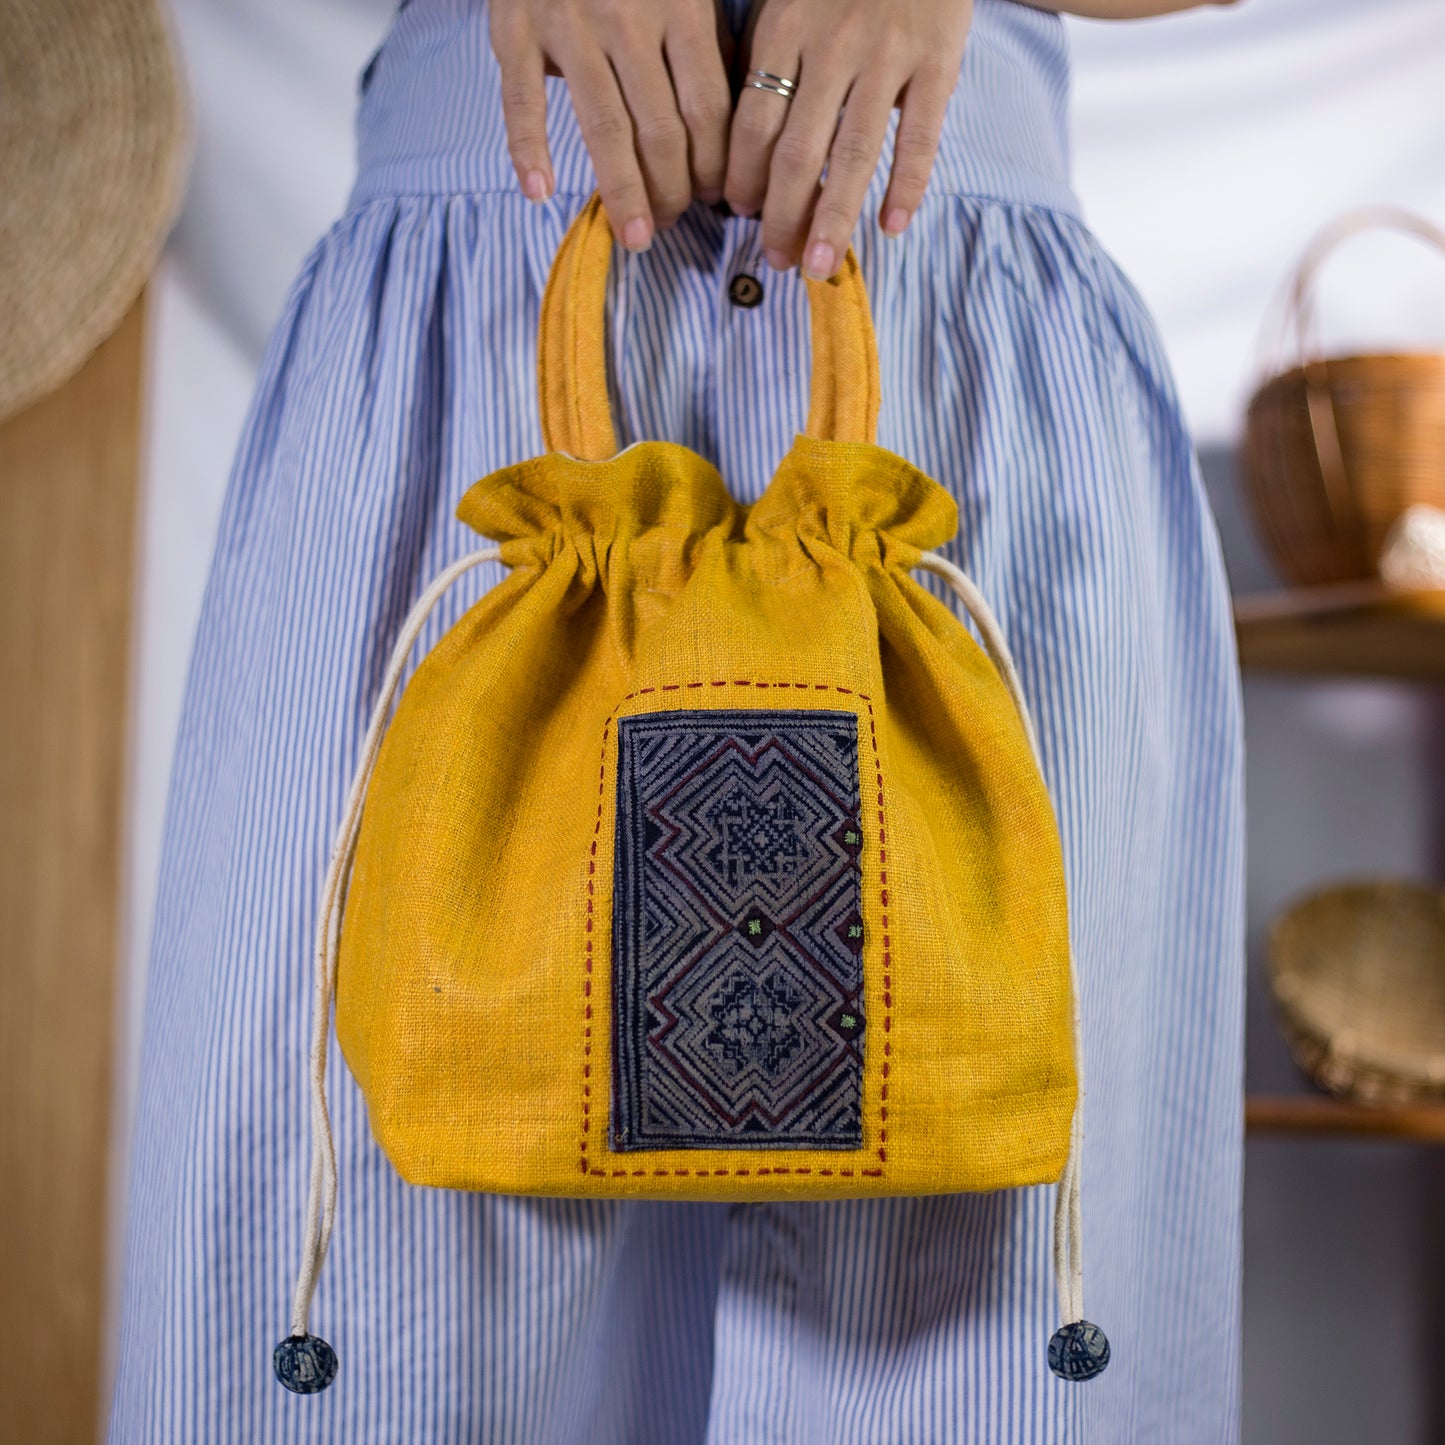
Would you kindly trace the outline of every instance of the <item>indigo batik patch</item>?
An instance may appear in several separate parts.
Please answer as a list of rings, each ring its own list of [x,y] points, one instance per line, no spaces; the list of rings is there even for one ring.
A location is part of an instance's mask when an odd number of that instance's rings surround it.
[[[700,1147],[853,1149],[861,1146],[862,978],[861,849],[857,717],[849,712],[798,710],[656,712],[623,718],[619,723],[613,930],[613,1067],[610,1142],[615,1150]]]

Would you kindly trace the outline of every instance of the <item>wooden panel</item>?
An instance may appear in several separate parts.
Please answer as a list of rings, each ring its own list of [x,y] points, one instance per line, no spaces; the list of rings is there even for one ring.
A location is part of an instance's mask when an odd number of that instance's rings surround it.
[[[1445,683],[1445,591],[1397,594],[1373,584],[1353,584],[1237,599],[1235,613],[1241,665],[1248,669],[1304,673],[1387,677]]]
[[[0,428],[0,939],[0,1436],[30,1445],[71,1444],[95,1438],[103,1273],[119,875],[118,870],[138,447],[142,306],[139,302],[116,334],[69,384]]]
[[[1246,1129],[1253,1134],[1288,1134],[1366,1137],[1445,1145],[1445,1105],[1361,1106],[1326,1097],[1296,1096],[1250,1096],[1246,1101]]]

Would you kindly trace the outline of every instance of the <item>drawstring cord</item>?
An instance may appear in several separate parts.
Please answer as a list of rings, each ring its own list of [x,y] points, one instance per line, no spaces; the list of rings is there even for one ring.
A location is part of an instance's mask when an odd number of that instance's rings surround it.
[[[309,1332],[310,1309],[335,1222],[338,1169],[325,1085],[331,1012],[348,875],[358,839],[364,803],[392,705],[413,646],[438,602],[458,579],[479,565],[500,560],[500,548],[487,546],[457,560],[436,577],[407,615],[393,650],[369,724],[327,869],[317,927],[313,1028],[310,1056],[310,1120],[312,1143],[304,1241],[294,1289],[289,1335],[274,1348],[273,1366],[279,1382],[297,1394],[323,1391],[335,1378],[338,1361],[331,1344]],[[1080,1169],[1083,1088],[1077,974],[1071,953],[1070,961],[1074,1044],[1079,1086],[1067,1157],[1058,1187],[1053,1228],[1053,1260],[1061,1328],[1049,1342],[1050,1369],[1065,1379],[1087,1379],[1099,1373],[1108,1362],[1109,1346],[1101,1330],[1083,1319]],[[938,553],[924,553],[916,565],[941,578],[958,597],[979,629],[985,648],[1013,700],[1034,757],[1041,761],[1038,742],[1013,661],[996,619],[979,590],[961,569]]]
[[[1060,1328],[1050,1340],[1048,1355],[1051,1370],[1066,1380],[1086,1380],[1102,1372],[1109,1360],[1109,1344],[1102,1330],[1083,1318],[1081,1163],[1084,1087],[1078,973],[1071,948],[1069,959],[1073,1040],[1077,1081],[1077,1094],[1065,1164],[1057,1186],[1053,1226],[1053,1264]],[[926,552],[915,565],[943,580],[959,599],[978,628],[984,648],[1004,682],[1020,718],[1033,756],[1042,770],[1043,763],[1038,741],[1013,660],[999,624],[979,589],[959,567],[937,552]]]
[[[412,649],[437,603],[458,579],[479,565],[500,560],[500,548],[491,545],[465,556],[443,570],[420,597],[404,621],[367,727],[361,757],[349,790],[344,815],[337,832],[325,880],[315,940],[314,1020],[310,1054],[310,1117],[312,1146],[304,1241],[294,1290],[289,1337],[277,1344],[272,1362],[279,1382],[296,1393],[311,1394],[326,1388],[336,1376],[337,1358],[329,1343],[308,1333],[310,1308],[332,1233],[336,1211],[337,1165],[325,1085],[329,1032],[347,880],[358,837],[365,798],[393,701]]]

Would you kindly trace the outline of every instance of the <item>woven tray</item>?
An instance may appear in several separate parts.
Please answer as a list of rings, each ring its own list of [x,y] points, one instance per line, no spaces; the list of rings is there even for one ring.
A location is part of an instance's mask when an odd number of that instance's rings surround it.
[[[1269,969],[1278,1015],[1297,1062],[1324,1090],[1359,1102],[1380,1104],[1445,1098],[1445,890],[1386,880],[1365,880],[1323,889],[1297,902],[1274,922],[1269,941]]]

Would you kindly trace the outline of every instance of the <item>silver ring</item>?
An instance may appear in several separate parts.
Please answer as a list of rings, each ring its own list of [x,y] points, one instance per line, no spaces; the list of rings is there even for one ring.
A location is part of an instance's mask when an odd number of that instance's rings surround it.
[[[793,98],[796,88],[796,80],[783,77],[758,69],[749,71],[745,80],[746,85],[776,94],[789,101]]]

